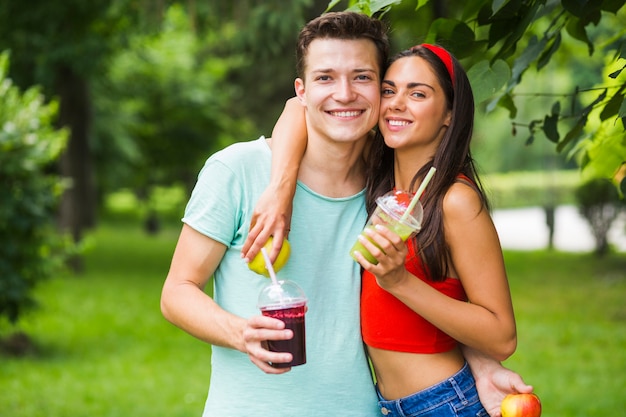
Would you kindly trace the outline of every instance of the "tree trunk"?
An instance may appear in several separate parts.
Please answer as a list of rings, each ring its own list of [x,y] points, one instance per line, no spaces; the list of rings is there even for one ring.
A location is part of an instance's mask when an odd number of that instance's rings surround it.
[[[91,103],[88,85],[86,81],[69,67],[62,67],[57,70],[56,89],[60,99],[59,124],[71,130],[67,147],[60,159],[60,170],[63,177],[70,180],[70,186],[64,193],[61,199],[59,214],[59,225],[62,231],[71,233],[75,243],[81,240],[84,229],[95,225],[96,217],[96,196],[89,142],[89,135],[91,127]],[[80,258],[76,258],[70,261],[70,266],[77,272],[82,271],[82,262]]]

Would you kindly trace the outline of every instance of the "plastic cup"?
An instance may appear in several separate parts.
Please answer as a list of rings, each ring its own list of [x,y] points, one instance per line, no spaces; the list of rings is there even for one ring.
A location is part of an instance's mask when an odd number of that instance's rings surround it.
[[[307,300],[303,290],[293,281],[281,280],[275,283],[271,283],[262,289],[259,295],[258,302],[258,307],[261,311],[262,315],[279,319],[285,323],[285,328],[293,331],[293,338],[288,340],[267,340],[268,350],[274,352],[288,352],[292,354],[292,361],[284,363],[272,363],[271,365],[276,368],[283,368],[301,365],[306,363],[305,311]]]
[[[371,228],[379,224],[383,225],[400,236],[404,242],[415,235],[421,228],[421,223],[423,219],[423,207],[419,202],[415,205],[410,213],[405,213],[410,204],[414,194],[406,191],[390,191],[376,200],[377,207],[370,217],[364,229]],[[375,265],[378,263],[377,259],[357,240],[350,251],[350,255],[356,260],[353,253],[356,251],[360,253],[371,263]],[[363,232],[360,234],[378,247],[379,246]]]

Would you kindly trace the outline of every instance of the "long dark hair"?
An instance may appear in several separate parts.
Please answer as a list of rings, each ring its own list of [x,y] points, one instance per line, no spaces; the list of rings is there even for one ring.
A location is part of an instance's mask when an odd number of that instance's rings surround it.
[[[457,60],[451,55],[454,83],[444,62],[427,47],[419,45],[401,52],[392,58],[390,64],[405,57],[420,57],[427,61],[434,71],[445,94],[448,107],[451,112],[451,121],[433,158],[416,172],[410,184],[410,190],[415,191],[430,168],[434,166],[437,170],[421,198],[424,209],[422,228],[415,238],[413,242],[425,266],[424,270],[431,281],[442,281],[447,277],[450,252],[445,240],[443,217],[443,200],[446,193],[454,182],[464,181],[474,188],[484,202],[484,209],[489,210],[489,204],[481,185],[470,150],[474,117],[474,102],[471,86],[465,72]],[[378,130],[367,158],[367,211],[371,214],[376,207],[375,199],[395,187],[394,168],[394,150],[386,145],[382,136]]]

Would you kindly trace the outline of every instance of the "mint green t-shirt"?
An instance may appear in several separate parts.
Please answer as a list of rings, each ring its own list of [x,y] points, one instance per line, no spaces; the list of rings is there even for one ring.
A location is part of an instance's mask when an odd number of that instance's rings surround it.
[[[291,256],[287,264],[278,274],[278,278],[294,280],[304,289],[308,299],[306,320],[307,363],[281,375],[268,375],[252,364],[247,355],[238,351],[214,346],[212,352],[210,386],[203,417],[238,417],[317,417],[331,415],[363,417],[379,415],[376,396],[364,350],[360,332],[359,300],[360,292],[360,266],[349,257],[349,250],[365,223],[364,191],[346,198],[329,198],[316,193],[299,182],[295,194],[290,235]],[[203,168],[186,209],[183,221],[194,229],[227,246],[227,251],[215,273],[213,284],[215,301],[225,310],[246,318],[260,313],[256,306],[258,294],[268,279],[249,270],[240,255],[255,204],[269,182],[271,154],[265,138],[234,144],[210,157]]]

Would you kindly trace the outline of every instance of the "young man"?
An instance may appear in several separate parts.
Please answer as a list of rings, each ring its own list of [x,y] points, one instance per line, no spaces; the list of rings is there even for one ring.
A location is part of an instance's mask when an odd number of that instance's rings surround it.
[[[376,124],[379,111],[381,74],[388,55],[388,41],[384,25],[379,21],[360,14],[344,12],[325,14],[306,25],[299,35],[297,53],[299,78],[295,82],[296,93],[306,110],[309,143],[301,165],[298,188],[295,195],[290,238],[292,253],[290,260],[278,275],[296,281],[304,290],[309,300],[306,318],[307,364],[280,370],[270,366],[268,362],[289,362],[290,354],[270,352],[263,347],[264,340],[288,339],[292,336],[281,321],[261,316],[256,306],[257,296],[268,279],[249,270],[240,255],[255,204],[269,182],[271,155],[268,141],[263,138],[251,142],[235,144],[210,157],[201,173],[183,219],[184,224],[163,289],[161,307],[166,318],[195,337],[213,345],[211,376],[204,416],[319,416],[324,415],[359,416],[378,415],[377,400],[360,334],[359,310],[360,268],[346,254],[366,220],[364,201],[364,175],[361,155],[368,132]],[[212,275],[214,279],[214,300],[203,291]]]

